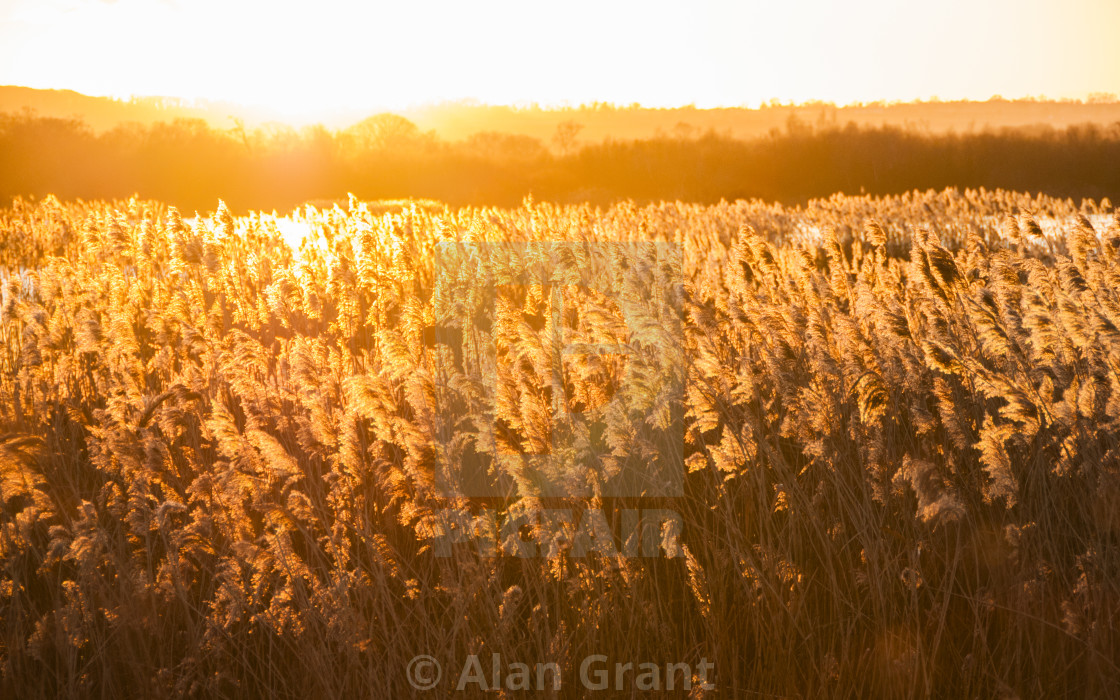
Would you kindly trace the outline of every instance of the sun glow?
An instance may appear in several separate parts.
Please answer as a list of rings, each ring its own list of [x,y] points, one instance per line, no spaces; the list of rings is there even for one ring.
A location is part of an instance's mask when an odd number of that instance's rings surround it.
[[[837,102],[1004,96],[1083,97],[1094,91],[1120,92],[1120,50],[1109,33],[1120,21],[1120,5],[1110,0],[1076,0],[1061,7],[1038,0],[973,2],[947,0],[934,11],[886,0],[839,4],[816,0],[776,3],[714,1],[695,3],[573,0],[562,5],[491,0],[469,3],[434,0],[393,4],[328,0],[314,5],[286,0],[260,4],[243,0],[12,0],[0,6],[0,82],[115,96],[160,95],[226,101],[266,107],[288,121],[309,121],[339,110],[399,109],[415,104],[471,98],[490,103],[577,104],[598,101],[652,106],[757,104],[774,98],[798,101],[819,99]]]

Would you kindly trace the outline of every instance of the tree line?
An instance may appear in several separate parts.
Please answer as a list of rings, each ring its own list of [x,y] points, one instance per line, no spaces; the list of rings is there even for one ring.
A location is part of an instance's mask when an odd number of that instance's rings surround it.
[[[916,189],[955,187],[1003,188],[1066,197],[1118,198],[1120,185],[1120,124],[933,134],[896,127],[823,126],[793,121],[761,138],[742,141],[714,131],[679,129],[650,139],[579,142],[578,125],[570,124],[549,143],[524,135],[482,132],[458,141],[444,140],[397,115],[381,114],[342,131],[313,126],[299,131],[285,127],[215,129],[198,119],[149,125],[130,124],[97,134],[79,119],[62,119],[26,113],[0,115],[0,201],[52,193],[63,199],[117,199],[137,195],[173,204],[186,211],[212,209],[219,197],[237,212],[251,209],[284,211],[310,200],[344,199],[349,192],[363,199],[429,198],[455,205],[515,205],[528,195],[540,200],[605,204],[622,199],[639,201],[682,200],[705,203],[742,197],[796,203],[837,193],[893,194]]]

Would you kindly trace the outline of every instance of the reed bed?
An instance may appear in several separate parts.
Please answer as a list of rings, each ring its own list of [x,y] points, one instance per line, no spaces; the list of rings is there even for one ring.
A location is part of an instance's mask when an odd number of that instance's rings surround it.
[[[692,697],[1105,697],[1120,689],[1120,221],[1108,201],[1081,203],[1003,192],[945,190],[882,198],[836,196],[795,209],[757,202],[594,207],[526,202],[517,210],[350,204],[303,208],[290,218],[217,212],[192,219],[155,202],[16,201],[0,215],[0,694],[9,697],[411,697],[405,667],[417,653],[459,662],[471,654],[558,665],[567,680],[589,653],[624,661],[713,661],[715,688],[691,690]],[[659,507],[680,514],[679,532],[659,532],[658,557],[599,551],[576,557],[563,537],[530,558],[460,542],[440,553],[450,526],[479,523],[480,514],[538,513],[559,504],[577,511]],[[524,251],[543,241],[575,257],[565,268],[617,273],[618,300],[580,287]],[[679,468],[679,493],[611,492],[611,479],[635,465]],[[525,465],[561,444],[572,451],[568,496],[545,493]],[[628,354],[563,358],[553,341],[559,331],[585,342],[626,346]],[[504,254],[521,255],[519,284],[484,286]],[[570,681],[553,695],[581,698],[587,690]],[[669,259],[641,242],[670,244],[680,255]],[[463,485],[468,478],[489,496],[472,499]],[[557,405],[580,418],[560,426]],[[448,678],[432,697],[454,695]]]

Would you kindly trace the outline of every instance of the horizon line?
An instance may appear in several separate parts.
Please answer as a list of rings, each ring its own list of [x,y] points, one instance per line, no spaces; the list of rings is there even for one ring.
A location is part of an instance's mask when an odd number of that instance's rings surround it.
[[[1120,95],[1106,90],[1088,92],[1078,97],[1052,97],[1044,94],[1012,96],[996,93],[986,98],[929,96],[910,99],[885,97],[872,100],[854,100],[843,103],[823,98],[809,98],[804,100],[784,99],[777,96],[755,102],[750,101],[734,104],[699,105],[695,102],[665,105],[636,102],[624,103],[602,100],[574,102],[565,99],[557,102],[525,100],[489,102],[480,98],[465,96],[440,98],[398,106],[372,104],[321,108],[307,113],[342,115],[349,112],[368,112],[372,115],[387,112],[410,112],[449,107],[506,108],[515,111],[536,111],[551,112],[584,111],[597,109],[663,111],[691,110],[700,111],[737,110],[757,111],[774,108],[831,107],[838,109],[886,106],[949,104],[982,104],[994,102],[1074,104],[1088,105],[1120,103]],[[45,92],[71,93],[85,97],[110,100],[122,104],[150,101],[166,101],[176,107],[190,109],[203,109],[224,106],[293,117],[289,110],[265,104],[215,97],[147,94],[93,94],[70,88],[45,88],[28,85],[3,84],[0,89],[13,88]]]

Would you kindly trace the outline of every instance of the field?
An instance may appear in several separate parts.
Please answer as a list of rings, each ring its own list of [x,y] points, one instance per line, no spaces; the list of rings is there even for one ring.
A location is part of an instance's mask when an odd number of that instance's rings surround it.
[[[757,202],[595,207],[532,203],[509,209],[350,202],[301,209],[289,218],[218,211],[193,219],[155,202],[18,201],[0,212],[0,695],[7,697],[480,697],[1106,697],[1120,688],[1120,217],[1108,201],[1078,203],[1003,191],[943,190],[879,198],[838,196],[791,208]],[[587,683],[581,665],[598,653],[612,677],[603,693]],[[429,655],[443,670],[414,675],[416,656]],[[540,688],[538,663],[556,671]]]

